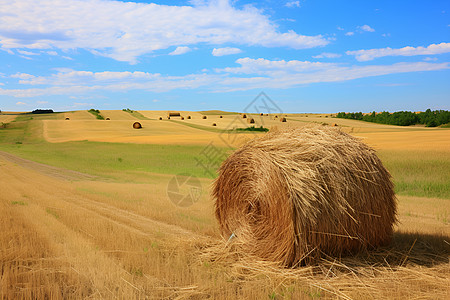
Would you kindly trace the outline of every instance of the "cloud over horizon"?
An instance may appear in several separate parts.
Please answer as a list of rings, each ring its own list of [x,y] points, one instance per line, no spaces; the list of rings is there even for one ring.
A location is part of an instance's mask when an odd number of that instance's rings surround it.
[[[53,1],[49,0],[34,1],[17,0],[12,5],[0,6],[0,45],[3,50],[19,49],[25,51],[40,49],[53,50],[85,49],[95,54],[130,63],[137,63],[139,56],[171,47],[187,47],[201,43],[216,45],[231,43],[239,45],[258,45],[264,47],[286,47],[294,49],[312,48],[325,45],[330,42],[320,35],[312,36],[302,35],[292,30],[280,32],[275,24],[260,10],[248,5],[240,9],[234,7],[227,0],[194,1],[194,6],[176,6],[127,2],[96,0],[83,1],[79,0]]]

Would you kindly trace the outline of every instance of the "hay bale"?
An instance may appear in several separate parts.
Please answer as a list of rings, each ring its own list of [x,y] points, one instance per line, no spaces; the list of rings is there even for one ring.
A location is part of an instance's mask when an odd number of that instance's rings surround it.
[[[70,120],[70,118],[66,117],[65,120]]]
[[[219,117],[219,118],[223,118],[221,114]]]
[[[172,117],[180,117],[181,115],[181,113],[179,112],[168,112],[168,116],[169,118]]]
[[[217,126],[216,123],[213,123],[212,126]]]
[[[275,115],[274,118],[278,118],[278,115]]]
[[[181,117],[181,120],[184,120],[184,117]]]
[[[248,118],[247,120],[247,124],[248,123],[254,124],[255,122],[256,121],[252,118]]]
[[[164,118],[160,117],[159,116],[159,120],[162,120]]]
[[[235,152],[220,166],[218,178],[214,181],[213,194],[215,201],[215,213],[219,223],[222,236],[227,240],[234,232],[235,240],[245,253],[286,266],[314,263],[322,254],[340,256],[387,244],[391,238],[396,217],[396,200],[390,174],[383,166],[375,151],[355,137],[329,126],[310,125],[300,128],[287,128],[277,131],[272,131],[261,137],[249,142]]]
[[[264,116],[264,114],[262,113],[260,113],[260,116]]]
[[[189,115],[188,114],[187,119],[191,119],[191,116]]]
[[[242,118],[247,118],[247,116],[244,112],[242,115],[241,113]]]
[[[203,116],[202,119],[207,119],[207,116]]]
[[[283,118],[280,118],[280,122],[287,122],[287,119],[285,117],[281,117]]]
[[[141,129],[142,127],[141,123],[137,122],[134,122],[133,124],[133,128],[136,129]]]
[[[332,123],[331,126],[333,127],[337,127],[339,125],[336,123]]]
[[[108,117],[104,120],[110,120],[110,118]]]

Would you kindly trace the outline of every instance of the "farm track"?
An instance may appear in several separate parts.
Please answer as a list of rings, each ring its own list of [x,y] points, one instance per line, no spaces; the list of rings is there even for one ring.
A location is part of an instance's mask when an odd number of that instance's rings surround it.
[[[32,172],[36,172],[45,177],[37,176],[29,176],[25,179],[17,176],[17,174],[23,175],[23,172],[15,167],[12,169],[18,171],[16,174],[8,172],[4,173],[9,178],[5,181],[11,183],[15,180],[10,177],[13,177],[21,182],[25,194],[27,190],[23,184],[24,181],[28,185],[33,185],[33,194],[36,195],[48,196],[48,198],[58,198],[59,201],[63,201],[70,206],[75,206],[73,212],[78,208],[85,210],[126,229],[145,236],[152,232],[158,231],[173,237],[182,237],[186,240],[206,240],[206,237],[178,226],[151,219],[135,213],[89,198],[84,195],[80,195],[70,187],[70,181],[77,180],[87,180],[98,179],[98,177],[69,170],[46,165],[21,158],[6,152],[0,151],[0,161],[3,159],[19,166]],[[52,177],[51,181],[44,179],[46,177]],[[56,183],[54,180],[61,181]],[[39,192],[35,189],[39,188]]]
[[[54,178],[71,181],[76,180],[94,180],[99,177],[91,175],[71,170],[56,167],[47,165],[29,160],[19,157],[3,151],[0,151],[0,157],[27,169],[29,169]]]

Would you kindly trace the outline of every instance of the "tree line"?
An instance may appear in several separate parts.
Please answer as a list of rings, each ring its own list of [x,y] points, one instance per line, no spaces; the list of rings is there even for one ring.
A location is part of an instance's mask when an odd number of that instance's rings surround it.
[[[449,123],[450,123],[450,112],[445,110],[437,110],[431,111],[431,109],[428,109],[424,112],[419,112],[401,111],[392,113],[384,111],[380,113],[373,112],[369,114],[363,114],[362,112],[350,113],[340,112],[335,116],[338,118],[351,119],[377,123],[384,124],[404,126],[419,124],[423,124],[427,127],[434,127]]]

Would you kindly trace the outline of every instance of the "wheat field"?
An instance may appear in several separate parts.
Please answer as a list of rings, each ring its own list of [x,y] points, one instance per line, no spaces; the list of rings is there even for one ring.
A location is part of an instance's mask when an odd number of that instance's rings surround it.
[[[115,299],[145,298],[156,299],[318,299],[448,299],[450,295],[450,164],[449,129],[403,128],[342,119],[342,129],[362,138],[377,149],[382,160],[392,174],[397,185],[399,212],[393,242],[387,247],[349,257],[325,257],[315,265],[293,269],[284,269],[256,259],[250,260],[220,237],[210,194],[211,178],[203,174],[194,159],[211,141],[220,143],[219,133],[157,118],[167,112],[140,112],[147,120],[141,120],[144,130],[133,130],[130,125],[136,118],[129,113],[120,111],[102,112],[111,121],[97,120],[85,111],[60,114],[50,119],[43,116],[11,122],[9,128],[0,129],[0,227],[0,299]],[[191,170],[198,178],[202,188],[198,201],[187,207],[176,206],[167,196],[168,183],[175,174]],[[310,122],[340,122],[321,115],[288,115],[286,124],[274,121],[272,126],[298,126]],[[218,115],[208,115],[207,119],[192,119],[202,126],[217,121]],[[236,115],[224,115],[221,120],[228,121]],[[194,117],[202,113],[188,112]],[[254,135],[242,135],[244,140]]]

